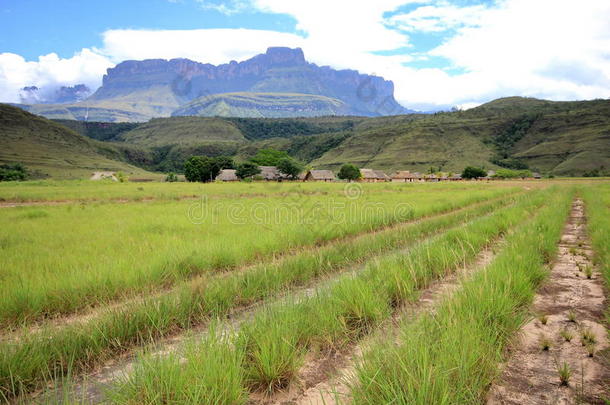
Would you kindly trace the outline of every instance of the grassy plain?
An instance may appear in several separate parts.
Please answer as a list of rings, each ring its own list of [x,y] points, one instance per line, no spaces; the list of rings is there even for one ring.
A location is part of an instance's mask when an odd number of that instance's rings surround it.
[[[107,394],[112,403],[247,403],[257,392],[276,393],[292,385],[311,353],[331,351],[357,344],[408,303],[413,304],[424,288],[473,263],[479,253],[502,238],[493,261],[442,303],[435,313],[402,323],[392,344],[385,341],[372,344],[358,368],[351,395],[356,404],[386,403],[396,397],[400,403],[468,403],[480,401],[503,356],[506,343],[522,322],[536,287],[543,281],[571,200],[577,192],[585,199],[597,264],[607,277],[609,188],[607,182],[473,182],[450,184],[369,184],[353,185],[298,183],[270,184],[121,184],[66,181],[0,185],[0,197],[8,201],[37,201],[43,205],[0,209],[0,320],[7,333],[0,335],[0,398],[13,398],[99,366],[127,352],[154,347],[170,335],[186,335],[194,326],[208,331],[205,337],[186,341],[179,351],[167,356],[143,354],[133,370]],[[233,331],[230,317],[244,314],[244,321]],[[182,198],[205,195],[205,200]],[[455,341],[464,343],[457,351]]]

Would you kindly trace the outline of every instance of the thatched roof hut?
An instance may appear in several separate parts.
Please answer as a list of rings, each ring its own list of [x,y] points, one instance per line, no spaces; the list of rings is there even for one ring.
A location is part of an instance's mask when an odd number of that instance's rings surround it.
[[[261,177],[265,180],[272,181],[276,181],[282,179],[283,177],[280,172],[278,168],[275,166],[257,166],[260,170],[260,174],[256,175]]]
[[[98,172],[93,172],[91,178],[90,176],[90,180],[109,180],[118,181],[118,179],[115,172],[105,171],[96,171]]]
[[[368,182],[381,182],[389,180],[389,176],[386,175],[383,171],[363,168],[364,169],[360,169],[361,177],[361,181]]]
[[[215,180],[220,181],[238,181],[239,179],[236,175],[236,170],[232,169],[222,169],[218,175]]]
[[[335,177],[334,173],[330,170],[309,170],[305,176],[304,181],[334,181]]]
[[[421,180],[422,176],[418,173],[412,173],[409,171],[398,171],[393,175],[391,177],[391,181],[394,182],[412,182]]]

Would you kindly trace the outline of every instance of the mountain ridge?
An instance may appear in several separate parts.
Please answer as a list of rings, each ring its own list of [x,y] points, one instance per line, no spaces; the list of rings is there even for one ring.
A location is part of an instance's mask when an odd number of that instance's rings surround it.
[[[86,99],[78,103],[50,105],[22,105],[30,111],[51,118],[109,121],[143,121],[153,118],[170,116],[177,110],[194,100],[229,93],[270,93],[303,94],[304,105],[310,104],[320,97],[341,101],[345,106],[332,112],[341,115],[382,116],[413,112],[400,105],[395,99],[393,82],[378,76],[365,74],[349,69],[337,70],[327,66],[319,66],[306,60],[303,51],[299,48],[269,47],[266,52],[240,62],[233,61],[218,65],[197,62],[182,58],[167,60],[163,59],[133,60],[124,61],[109,69],[102,79],[102,86]],[[277,115],[297,117],[300,109],[296,108]],[[329,108],[322,108],[318,115],[329,114]],[[89,113],[85,116],[82,112],[85,108]],[[269,109],[262,105],[261,110]],[[263,111],[259,116],[266,116]]]

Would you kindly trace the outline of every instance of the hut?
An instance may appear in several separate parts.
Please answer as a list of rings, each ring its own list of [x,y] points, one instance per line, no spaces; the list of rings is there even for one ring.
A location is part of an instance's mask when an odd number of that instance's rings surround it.
[[[417,172],[412,173],[409,171],[397,171],[393,176],[392,174],[391,181],[394,182],[415,182],[422,181],[423,178],[421,174]]]
[[[272,181],[277,181],[282,179],[283,177],[280,172],[278,168],[275,166],[258,166],[259,170],[260,170],[260,174],[256,175],[262,177],[263,180]]]
[[[383,171],[370,169],[367,169],[363,168],[365,169],[360,169],[361,177],[361,181],[366,182],[384,182],[389,180],[389,176],[386,175]]]
[[[99,171],[97,172],[93,172],[91,178],[90,176],[90,180],[97,180],[95,181],[102,180],[107,180],[118,181],[118,179],[115,172],[103,171]]]
[[[462,178],[461,174],[453,174],[453,175],[449,177],[449,181],[461,181],[462,179]]]
[[[541,179],[542,177],[540,173],[536,172],[534,172],[533,174],[532,172],[532,177],[535,179]]]
[[[216,176],[215,180],[218,181],[228,182],[229,181],[238,181],[239,179],[236,174],[236,170],[232,169],[224,169],[220,171],[220,173]]]
[[[429,174],[424,176],[424,181],[429,182],[437,182],[439,181],[439,177],[434,174]]]
[[[330,182],[335,180],[334,173],[330,170],[309,170],[304,177],[304,181],[313,181]]]

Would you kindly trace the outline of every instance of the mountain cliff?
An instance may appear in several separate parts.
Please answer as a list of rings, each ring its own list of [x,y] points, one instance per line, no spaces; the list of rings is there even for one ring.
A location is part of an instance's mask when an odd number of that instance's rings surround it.
[[[246,112],[241,115],[240,110],[222,107],[232,115],[250,117],[254,116],[293,117],[301,116],[303,111],[310,111],[314,105],[313,112],[303,115],[351,115],[374,116],[402,114],[410,112],[395,101],[393,83],[380,77],[363,74],[353,70],[337,70],[307,62],[301,49],[271,47],[264,53],[244,61],[217,65],[195,62],[188,59],[125,61],[108,70],[99,89],[85,101],[70,105],[60,105],[55,109],[24,106],[29,110],[51,118],[66,118],[83,119],[82,111],[84,107],[89,109],[88,119],[110,121],[138,121],[155,117],[163,117],[184,114],[184,106],[194,101],[205,108],[195,109],[190,106],[186,109],[191,115],[209,116],[216,113],[219,108],[207,108],[210,101],[221,99],[230,106],[235,92],[246,96],[250,93],[279,93],[299,95],[303,108],[294,105],[283,110],[287,101],[279,96],[277,105],[269,105],[272,101],[268,96],[259,107],[255,102],[259,95],[253,94]],[[326,98],[321,106],[322,98]]]

